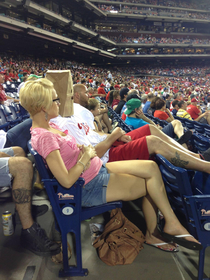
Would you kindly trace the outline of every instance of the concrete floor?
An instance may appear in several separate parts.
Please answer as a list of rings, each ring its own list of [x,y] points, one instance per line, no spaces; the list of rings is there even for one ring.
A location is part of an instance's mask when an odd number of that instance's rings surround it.
[[[81,226],[82,232],[82,243],[83,267],[88,269],[90,274],[84,279],[91,280],[99,280],[116,279],[125,280],[130,279],[135,280],[139,279],[144,280],[184,280],[197,279],[198,259],[198,252],[179,247],[180,252],[176,253],[170,253],[164,252],[146,245],[131,265],[117,266],[111,267],[102,262],[98,257],[95,249],[91,244],[89,224],[95,222],[102,223],[107,219],[108,214],[95,217],[89,221],[84,221]],[[58,275],[59,269],[63,266],[52,263],[51,259],[37,256],[21,247],[19,243],[19,238],[22,226],[18,224],[14,235],[9,237],[4,237],[2,227],[0,230],[0,280],[55,280],[60,279]],[[146,227],[139,208],[140,200],[134,203],[124,203],[123,208],[123,213],[143,231]],[[51,210],[42,216],[37,218],[38,223],[46,230],[48,235],[50,234],[53,220],[53,216]],[[14,211],[14,204],[11,202],[0,202],[0,215],[6,210]],[[206,253],[205,269],[206,277],[210,277],[210,252],[208,247]],[[76,280],[82,278],[76,277],[63,278],[66,279]],[[75,264],[74,255],[70,261],[70,264]],[[73,249],[72,239],[69,234],[69,241]]]

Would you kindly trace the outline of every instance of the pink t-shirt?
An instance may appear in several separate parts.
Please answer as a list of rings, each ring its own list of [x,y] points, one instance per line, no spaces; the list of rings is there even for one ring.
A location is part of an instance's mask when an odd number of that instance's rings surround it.
[[[31,143],[33,148],[45,159],[52,151],[59,150],[62,158],[67,169],[68,170],[72,168],[76,164],[77,160],[80,150],[77,146],[76,140],[73,136],[69,135],[67,130],[63,132],[67,135],[66,136],[62,136],[58,134],[55,134],[43,128],[35,128],[31,130]],[[91,161],[90,167],[80,176],[84,178],[86,184],[92,180],[98,173],[102,165],[102,160],[98,157],[93,157]],[[50,123],[50,126],[56,129],[61,130],[56,124]]]

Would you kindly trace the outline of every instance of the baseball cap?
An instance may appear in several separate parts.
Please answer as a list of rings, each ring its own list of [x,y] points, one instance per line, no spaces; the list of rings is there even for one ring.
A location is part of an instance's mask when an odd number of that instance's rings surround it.
[[[125,112],[123,112],[127,115],[129,115],[135,108],[139,108],[141,105],[141,101],[138,99],[137,99],[133,98],[135,99],[130,99],[126,104],[127,108]]]
[[[119,88],[120,90],[120,86],[119,85],[115,85],[114,88]]]
[[[105,86],[102,82],[100,86],[101,87],[105,87]]]
[[[199,101],[195,98],[193,98],[192,97],[191,102],[197,102]]]

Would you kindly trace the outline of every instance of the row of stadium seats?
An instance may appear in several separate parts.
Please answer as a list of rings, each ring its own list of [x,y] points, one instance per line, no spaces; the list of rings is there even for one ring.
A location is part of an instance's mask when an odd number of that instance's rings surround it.
[[[15,103],[11,103],[11,105],[9,106],[4,105],[0,105],[0,129],[2,129],[5,131],[7,131],[14,126],[21,122],[30,117],[29,113],[19,104]]]

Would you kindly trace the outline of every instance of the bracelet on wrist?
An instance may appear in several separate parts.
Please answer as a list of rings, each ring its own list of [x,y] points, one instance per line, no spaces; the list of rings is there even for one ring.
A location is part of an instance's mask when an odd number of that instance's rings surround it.
[[[79,160],[79,161],[76,162],[79,163],[83,165],[83,170],[81,174],[83,174],[84,171],[86,166],[84,163]]]

